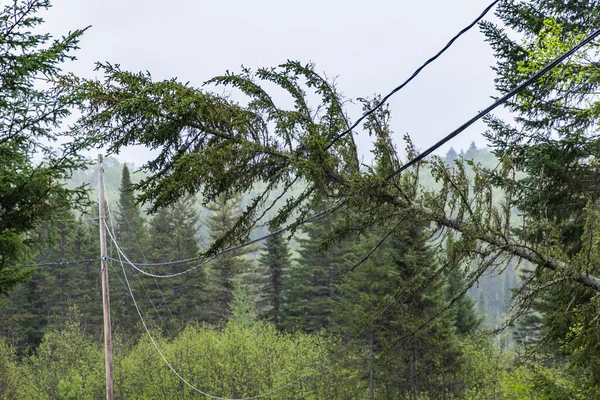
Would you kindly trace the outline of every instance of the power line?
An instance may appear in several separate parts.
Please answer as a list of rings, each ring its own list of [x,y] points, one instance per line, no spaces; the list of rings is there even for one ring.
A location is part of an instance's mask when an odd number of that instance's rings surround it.
[[[73,261],[48,262],[44,263],[33,263],[20,265],[19,267],[26,267],[47,266],[60,266],[78,264],[97,262],[101,260],[99,258],[95,258],[93,259],[89,259]]]
[[[141,254],[143,259],[147,262],[147,259],[144,253],[144,251],[139,241],[134,232],[126,213],[123,213],[123,217],[130,231]],[[162,317],[156,308],[146,289],[141,280],[136,276],[146,295],[151,304],[170,337],[172,338],[172,336]],[[156,278],[152,278],[155,285],[158,290],[163,303],[165,305],[169,315],[172,321],[176,321],[175,320],[169,306],[159,285]],[[107,206],[109,213],[111,224],[114,230],[113,220],[111,211],[107,201]],[[109,186],[114,190],[116,190],[109,181]]]
[[[580,42],[548,64],[542,69],[523,82],[465,123],[457,129],[415,157],[385,178],[387,182],[405,170],[419,162],[443,145],[461,133],[474,123],[517,94],[544,75],[553,68],[572,55],[600,35],[600,28],[592,33]],[[192,271],[206,264],[213,258],[220,255],[246,247],[271,237],[278,235],[294,227],[300,226],[319,218],[333,211],[345,203],[342,202],[337,206],[318,213],[306,219],[287,226],[269,234],[245,243],[222,250],[206,261],[206,257],[202,256],[162,263],[130,263],[134,268],[140,272],[149,276],[160,278],[168,278],[182,275]],[[205,259],[198,265],[188,270],[173,274],[165,275],[152,274],[139,268],[145,266],[158,266],[173,265],[200,260]],[[110,257],[106,257],[110,260],[119,262],[119,260]]]
[[[134,263],[128,260],[127,262],[135,269],[145,275],[157,278],[170,278],[183,275],[193,271],[205,265],[215,258],[221,255],[247,247],[264,240],[282,233],[288,230],[308,223],[317,219],[319,219],[328,213],[336,210],[341,204],[339,205],[318,213],[299,222],[291,224],[285,227],[271,233],[241,244],[227,248],[209,257],[205,256],[201,256],[185,259],[161,263]],[[164,275],[155,274],[142,270],[139,266],[160,266],[181,264],[202,259],[201,263],[187,270],[176,273]],[[114,243],[118,251],[125,257],[116,240],[111,234],[109,229],[109,235]],[[105,259],[112,261],[119,262],[119,260],[115,258],[108,256]]]
[[[435,55],[429,59],[422,65],[405,81],[380,100],[375,106],[364,113],[354,124],[344,131],[335,136],[325,149],[326,150],[330,149],[337,141],[357,127],[364,119],[373,113],[387,102],[388,99],[396,93],[401,90],[409,83],[420,74],[420,72],[442,55],[445,51],[453,45],[453,43],[465,33],[474,27],[500,0],[495,0],[471,23],[466,27],[464,28],[456,35]]]
[[[143,283],[139,277],[135,275],[151,305],[169,336],[172,338],[172,336],[160,313],[158,311],[153,301],[147,291]],[[125,219],[134,238],[145,260],[145,258],[142,249],[125,214],[124,214]],[[106,201],[110,222],[114,232],[114,225],[113,223],[114,219],[108,201]],[[160,292],[160,288],[155,279],[153,278],[156,284]],[[170,310],[167,304],[167,308],[172,317]],[[105,224],[106,227],[106,221]],[[162,291],[161,294],[162,297]]]
[[[398,300],[400,294],[406,294],[411,285],[423,268],[422,266],[405,286],[404,290],[396,292],[367,324],[345,344],[341,348],[319,363],[312,366],[308,364],[307,368],[311,368],[311,370],[281,386],[259,395],[248,397],[235,399],[225,398],[213,395],[203,391],[189,382],[179,374],[166,358],[150,332],[140,310],[130,285],[124,265],[122,260],[112,260],[120,263],[125,279],[129,293],[133,301],[143,326],[149,338],[162,359],[169,368],[182,382],[195,391],[210,398],[218,400],[251,400],[270,396],[308,377],[316,368],[324,365],[336,357],[358,338],[380,317]],[[115,246],[128,264],[134,265],[121,251],[116,242]],[[114,237],[108,228],[109,235],[114,241]],[[441,267],[434,275],[443,269]],[[416,288],[419,289],[423,284]]]
[[[465,123],[429,148],[402,166],[387,177],[386,181],[390,180],[398,174],[422,160],[434,151],[461,133],[477,121],[482,118],[517,94],[536,81],[552,69],[600,35],[600,29],[597,29],[576,45],[562,54],[539,71],[513,89]]]

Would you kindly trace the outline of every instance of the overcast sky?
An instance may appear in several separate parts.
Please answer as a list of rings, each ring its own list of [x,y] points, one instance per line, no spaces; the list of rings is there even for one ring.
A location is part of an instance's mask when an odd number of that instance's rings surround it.
[[[96,61],[119,63],[123,69],[134,71],[148,70],[155,79],[177,78],[199,87],[205,81],[228,70],[239,71],[241,65],[252,68],[277,65],[289,59],[316,63],[316,70],[337,79],[338,89],[349,99],[387,93],[405,79],[423,62],[438,51],[452,36],[478,16],[488,4],[488,0],[348,1],[305,0],[298,2],[278,0],[231,1],[153,0],[54,0],[52,9],[45,13],[45,28],[57,37],[71,30],[92,25],[82,39],[77,61],[69,64],[67,69],[82,77],[96,77],[93,67]],[[402,135],[409,132],[420,148],[426,148],[460,125],[490,103],[494,90],[493,55],[479,30],[473,29],[457,41],[446,54],[428,68],[406,88],[391,99],[392,125],[399,147]],[[451,142],[453,147],[466,149],[472,140],[482,147],[486,144],[481,135],[485,125],[479,123]],[[139,165],[149,158],[149,153],[139,148],[124,151],[119,158]],[[356,120],[361,113],[357,105],[349,108],[351,120]],[[365,150],[369,138],[359,135],[358,140]]]

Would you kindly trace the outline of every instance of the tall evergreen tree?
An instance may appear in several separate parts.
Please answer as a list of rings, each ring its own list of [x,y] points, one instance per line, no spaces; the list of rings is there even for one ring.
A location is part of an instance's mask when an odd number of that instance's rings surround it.
[[[136,201],[132,180],[128,166],[125,164],[122,169],[121,182],[119,189],[119,197],[114,224],[116,240],[120,248],[131,262],[147,262],[148,249],[148,235],[146,222]],[[111,285],[111,312],[113,316],[113,324],[116,330],[121,330],[127,333],[137,332],[140,330],[139,319],[129,292],[124,282],[123,272],[120,267],[114,269],[116,275],[120,277],[120,285],[115,282]],[[124,263],[125,271],[139,306],[143,313],[148,313],[148,317],[161,320],[162,318],[154,304],[154,300],[148,295],[147,288],[154,283],[150,277],[142,276],[126,263]],[[109,252],[113,252],[113,257],[120,258],[117,250],[113,248],[111,243],[109,247]]]
[[[133,261],[143,261],[146,256],[148,241],[148,233],[145,220],[142,214],[139,206],[136,202],[133,186],[129,169],[125,163],[122,169],[121,182],[119,190],[119,198],[115,229],[119,245],[128,258]]]
[[[7,294],[17,283],[27,279],[33,271],[31,267],[20,267],[21,263],[27,265],[38,248],[38,242],[30,240],[29,235],[65,209],[69,208],[72,202],[84,203],[81,199],[82,189],[69,189],[65,182],[72,172],[86,164],[81,154],[82,142],[76,146],[66,145],[59,147],[49,145],[63,136],[57,128],[78,102],[71,89],[57,83],[65,76],[60,70],[62,63],[73,58],[72,52],[76,49],[83,30],[76,30],[56,40],[38,28],[44,22],[38,13],[50,7],[49,0],[19,0],[3,3],[0,7],[0,90],[0,188],[0,282],[0,294]],[[40,76],[47,80],[44,84],[38,84]]]
[[[343,264],[343,259],[348,243],[344,242],[331,244],[325,249],[323,239],[326,234],[330,233],[333,227],[331,220],[320,220],[301,227],[306,236],[298,239],[300,245],[299,254],[299,259],[292,265],[284,276],[286,283],[283,308],[283,327],[288,330],[301,329],[308,332],[316,331],[328,327],[331,321],[334,303],[339,295],[337,285],[342,281],[338,274]]]
[[[575,263],[570,270],[597,275],[600,271],[594,244],[598,229],[594,222],[600,191],[598,162],[589,162],[598,158],[600,140],[597,133],[600,120],[597,95],[600,85],[597,53],[598,43],[591,43],[509,102],[509,107],[516,115],[514,124],[490,117],[487,136],[494,147],[496,155],[510,162],[516,172],[516,178],[498,177],[498,182],[506,189],[518,193],[511,205],[519,208],[524,220],[519,233],[522,241],[529,243],[535,250],[553,248],[553,254],[563,254]],[[581,41],[587,34],[596,29],[600,10],[600,1],[554,1],[534,0],[530,2],[508,1],[498,8],[497,15],[505,26],[483,23],[483,30],[497,57],[497,89],[504,94],[560,54]],[[531,309],[525,311],[519,327],[523,342],[536,343],[536,337],[544,336],[545,349],[554,356],[561,354],[584,365],[592,381],[600,383],[600,363],[596,357],[588,357],[600,347],[600,337],[597,333],[597,306],[593,300],[597,292],[580,286],[567,279],[556,285],[557,276],[537,269],[526,276],[532,279],[528,289],[518,292],[518,303]],[[510,31],[519,31],[519,36],[510,35]]]
[[[483,321],[483,317],[478,315],[475,305],[475,301],[467,292],[455,303],[454,312],[454,325],[458,333],[462,335],[468,335],[477,331]],[[466,272],[458,265],[449,267],[452,269],[448,275],[448,299],[450,300],[463,291],[466,285],[465,278]]]
[[[259,259],[262,266],[262,276],[261,301],[258,303],[261,310],[261,316],[269,321],[273,322],[276,326],[280,326],[282,315],[282,300],[284,288],[284,274],[289,270],[291,263],[291,257],[288,244],[282,235],[277,235],[267,238],[264,250]],[[271,234],[274,231],[270,230]]]
[[[450,165],[453,165],[455,160],[458,159],[459,155],[456,152],[452,146],[448,151],[445,157],[445,162]]]
[[[196,257],[201,252],[197,236],[199,228],[199,216],[194,206],[194,197],[188,197],[180,200],[171,207],[162,208],[157,211],[150,223],[150,253],[152,262],[159,263]],[[206,283],[205,270],[196,268],[193,272],[173,278],[154,283],[148,291],[158,303],[167,303],[160,306],[169,307],[171,313],[178,321],[179,326],[194,320],[203,320],[206,316],[204,310],[206,300],[203,292]],[[158,268],[154,270],[157,274],[175,273],[194,268],[199,261],[180,264],[176,266]]]
[[[440,315],[426,329],[413,334],[424,322],[441,311],[447,300],[447,289],[444,278],[439,272],[433,251],[427,246],[425,236],[419,229],[394,233],[370,258],[351,273],[344,275],[344,282],[339,286],[341,295],[335,304],[335,330],[340,333],[348,340],[360,332],[363,345],[362,371],[372,390],[374,398],[418,398],[423,395],[438,398],[446,395],[445,390],[451,390],[453,375],[457,368],[457,339],[453,328],[454,320],[452,315]],[[365,237],[354,248],[348,264],[353,265],[377,244],[379,235],[372,234]]]
[[[209,281],[207,291],[208,296],[207,319],[210,323],[218,323],[226,321],[230,318],[236,283],[243,274],[252,274],[252,263],[243,257],[256,249],[252,247],[247,247],[239,250],[229,252],[218,257],[211,263],[208,272]],[[229,198],[222,196],[217,201],[206,206],[211,213],[205,222],[210,231],[210,238],[214,241],[221,239],[225,233],[233,229],[236,222],[240,215],[239,208],[239,197]],[[238,243],[226,242],[223,247],[231,246]]]

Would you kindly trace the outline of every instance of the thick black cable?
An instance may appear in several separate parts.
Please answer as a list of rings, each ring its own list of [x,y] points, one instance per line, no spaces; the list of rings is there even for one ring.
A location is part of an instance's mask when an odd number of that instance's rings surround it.
[[[473,124],[510,99],[543,76],[552,69],[586,45],[595,39],[600,35],[600,29],[597,29],[579,43],[558,57],[539,71],[513,89],[482,111],[448,135],[430,147],[386,177],[387,182],[405,170],[419,162],[443,145],[461,133]],[[269,234],[239,245],[228,248],[216,253],[214,256],[216,256],[240,249],[262,241],[266,239],[280,234],[294,227],[300,226],[319,218],[341,206],[341,204],[333,208],[327,209],[299,222],[290,225],[273,232]],[[157,266],[174,265],[209,258],[205,256],[199,256],[186,259],[160,263],[135,263],[136,266]],[[105,257],[109,260],[119,262],[119,260],[111,257]]]
[[[438,58],[453,45],[453,43],[465,33],[470,30],[501,0],[495,0],[471,23],[457,34],[437,53],[417,69],[410,77],[384,97],[375,106],[364,113],[354,124],[344,131],[335,136],[325,149],[327,150],[331,148],[337,141],[357,127],[362,121],[386,103],[389,98],[402,89],[422,72],[427,66]]]
[[[561,55],[542,69],[523,82],[465,123],[432,146],[402,166],[387,177],[385,181],[388,181],[405,170],[419,162],[446,143],[461,133],[476,122],[488,114],[499,106],[503,104],[540,78],[552,69],[586,45],[595,39],[600,35],[600,27],[584,39],[579,43]]]

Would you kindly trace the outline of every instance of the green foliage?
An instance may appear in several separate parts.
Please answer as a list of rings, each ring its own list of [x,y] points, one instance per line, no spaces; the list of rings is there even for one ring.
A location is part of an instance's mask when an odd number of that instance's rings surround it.
[[[553,363],[548,360],[519,362],[515,354],[508,353],[493,347],[489,341],[481,338],[472,337],[470,342],[463,345],[461,369],[457,378],[466,384],[466,390],[461,398],[470,399],[524,400],[533,398],[543,400],[578,399],[590,399],[598,397],[598,388],[594,386],[584,377],[578,375],[578,371],[559,363]]]
[[[42,253],[35,258],[36,262],[47,264],[37,268],[30,280],[16,286],[9,297],[0,308],[0,317],[5,323],[0,328],[2,336],[9,338],[20,354],[30,347],[36,347],[48,329],[62,326],[67,318],[70,307],[77,306],[81,316],[81,321],[87,334],[99,334],[102,330],[101,323],[102,319],[100,283],[98,272],[99,265],[98,256],[99,247],[98,240],[98,225],[89,221],[89,215],[84,215],[77,221],[71,211],[63,211],[56,216],[59,220],[54,223],[47,223],[30,235],[40,244],[43,244]],[[73,262],[80,261],[91,260],[91,262]],[[62,264],[65,260],[71,263]]]
[[[284,187],[286,192],[295,181],[310,182],[308,190],[287,199],[286,203],[272,219],[273,225],[282,225],[295,211],[300,218],[309,211],[308,201],[315,191],[330,193],[342,188],[343,176],[358,173],[359,165],[357,155],[346,149],[347,144],[354,148],[352,136],[347,136],[332,147],[336,154],[330,154],[322,149],[334,135],[347,125],[339,96],[334,87],[315,72],[313,66],[291,61],[275,69],[261,69],[253,73],[248,70],[215,78],[212,83],[237,88],[250,98],[247,109],[216,95],[171,80],[154,83],[148,74],[135,74],[122,71],[118,66],[103,64],[98,66],[108,78],[105,83],[94,81],[80,82],[78,89],[88,102],[81,123],[74,128],[77,133],[91,138],[115,151],[124,145],[135,144],[164,146],[159,157],[142,168],[153,175],[139,183],[141,201],[152,201],[154,208],[170,204],[187,193],[202,193],[204,204],[248,192],[255,186],[267,184],[238,218],[227,239],[234,242],[244,238],[272,194]],[[261,86],[260,82],[280,85],[295,101],[293,110],[280,109]],[[303,86],[315,92],[323,101],[315,114],[305,100],[306,92]],[[216,243],[209,251],[215,251],[223,243]],[[276,131],[274,135],[268,130],[272,125]],[[188,135],[180,135],[181,131],[192,132]],[[109,133],[103,129],[113,125]]]
[[[209,285],[207,289],[208,295],[208,314],[206,320],[211,323],[217,323],[227,321],[231,314],[231,308],[234,298],[234,291],[236,284],[249,284],[254,283],[253,269],[250,262],[242,257],[246,254],[252,252],[256,249],[252,246],[222,254],[210,263],[208,270]],[[235,225],[239,215],[239,197],[229,198],[221,197],[219,201],[208,205],[208,209],[212,212],[206,220],[206,224],[210,230],[210,237],[216,243],[226,237],[226,233],[236,229]],[[239,243],[227,241],[219,244],[225,248]],[[247,278],[242,281],[242,277]]]
[[[20,375],[16,357],[13,349],[5,338],[0,338],[0,399],[5,400],[15,399],[21,385],[22,376]]]
[[[424,331],[419,330],[427,320],[441,311],[445,304],[447,290],[431,248],[426,245],[426,237],[421,229],[413,228],[406,229],[400,228],[383,243],[379,243],[379,235],[375,234],[365,236],[353,249],[354,254],[347,254],[348,265],[355,265],[375,248],[375,252],[352,272],[344,275],[344,281],[339,287],[341,294],[335,303],[335,331],[341,333],[345,340],[350,340],[359,332],[365,350],[361,365],[353,367],[363,371],[363,379],[372,381],[376,398],[417,398],[422,395],[437,398],[454,390],[453,383],[458,357],[458,339],[452,326],[454,322],[452,314],[438,316]]]
[[[60,39],[52,41],[48,34],[39,33],[38,26],[44,21],[36,14],[49,7],[49,1],[39,0],[26,0],[3,5],[0,11],[0,132],[0,185],[3,189],[0,194],[0,294],[7,294],[16,284],[29,278],[33,270],[28,267],[17,266],[31,260],[30,254],[39,246],[28,235],[43,222],[54,218],[56,212],[69,206],[72,201],[82,203],[83,188],[68,189],[63,182],[74,170],[83,166],[85,161],[79,156],[79,145],[68,144],[58,149],[48,144],[63,136],[55,132],[62,120],[70,114],[70,108],[77,103],[72,89],[55,84],[61,77],[60,64],[73,58],[71,54],[76,48],[83,31],[77,30]],[[40,85],[36,79],[48,79],[47,84]]]
[[[149,251],[148,244],[149,239],[146,221],[143,217],[139,206],[135,201],[135,195],[128,166],[124,164],[122,168],[118,207],[114,215],[109,215],[114,220],[107,220],[110,229],[114,229],[114,235],[120,248],[129,260],[133,262],[148,262],[146,255]],[[119,272],[121,268],[115,268],[115,275],[120,275],[110,287],[111,295],[111,308],[112,322],[117,332],[130,334],[139,332],[138,316],[129,293]],[[145,277],[140,278],[135,270],[127,274],[131,277],[131,286],[140,287],[147,294],[146,286],[152,285],[152,280]],[[150,314],[149,310],[153,303],[152,299],[148,297],[138,296],[138,300],[141,310]],[[110,253],[120,258],[112,242],[110,246]],[[129,265],[125,264],[126,270],[133,270]]]
[[[304,374],[308,376],[274,394],[273,398],[311,399],[332,398],[344,398],[360,391],[360,387],[349,372],[334,363],[323,367],[317,366],[337,345],[326,337],[300,334],[289,335],[279,333],[271,325],[257,324],[247,328],[242,325],[229,324],[221,330],[210,328],[189,326],[171,344],[161,339],[158,343],[166,357],[187,380],[204,391],[218,396],[236,398],[261,394],[288,383]],[[132,351],[130,356],[117,369],[128,365],[129,379],[122,384],[130,389],[129,394],[139,398],[178,398],[197,395],[192,389],[181,384],[158,357],[152,344],[143,339]]]
[[[192,198],[188,197],[180,200],[174,206],[159,209],[150,222],[150,262],[158,263],[195,257],[201,252],[197,236],[199,228],[199,217]],[[149,294],[159,304],[159,299],[164,298],[164,303],[169,305],[171,316],[175,316],[179,326],[185,326],[186,323],[197,320],[202,320],[207,316],[204,308],[206,304],[206,296],[202,295],[206,287],[206,271],[201,268],[196,268],[193,272],[179,277],[163,280],[154,279],[147,289]],[[158,267],[152,268],[152,272],[156,274],[171,274],[187,270],[197,266],[198,261],[180,264],[176,266]]]
[[[594,275],[600,273],[594,249],[597,233],[598,168],[597,158],[599,146],[597,128],[600,121],[597,93],[600,80],[596,61],[599,44],[593,43],[553,70],[510,102],[508,107],[516,114],[515,123],[508,124],[494,117],[488,120],[490,129],[486,135],[490,140],[497,156],[509,159],[514,174],[496,177],[500,187],[515,192],[510,207],[517,207],[522,215],[521,227],[514,230],[522,242],[529,243],[533,249],[570,262],[569,272],[558,274],[531,268],[525,272],[527,286],[515,291],[515,304],[522,315],[517,336],[529,349],[560,362],[570,361],[577,365],[585,366],[583,376],[600,383],[600,361],[587,355],[595,353],[598,346],[595,292],[571,281],[577,272]],[[497,13],[506,27],[485,23],[482,28],[497,57],[497,89],[505,93],[554,58],[574,45],[597,27],[600,5],[599,1],[567,2],[535,0],[529,3],[507,2]],[[565,394],[555,394],[553,398],[577,398],[569,389]],[[508,30],[517,30],[521,35],[513,37]],[[578,335],[572,335],[573,328],[582,328]],[[548,388],[559,386],[557,377],[556,383],[548,383]],[[537,391],[544,391],[541,384]]]
[[[104,396],[104,370],[102,349],[98,342],[81,333],[81,327],[77,321],[77,309],[73,309],[72,318],[62,328],[48,332],[39,348],[23,363],[21,372],[25,378],[15,399],[90,398],[98,398]]]
[[[122,171],[119,195],[118,211],[116,217],[116,221],[115,232],[121,248],[131,261],[144,260],[146,251],[148,247],[148,234],[145,219],[142,217],[140,208],[135,199],[135,195],[128,166],[125,164]]]
[[[236,325],[246,328],[253,326],[258,321],[258,317],[252,297],[248,294],[247,287],[243,286],[239,283],[234,286],[233,299],[231,306],[231,322]]]
[[[467,335],[475,333],[482,323],[483,317],[478,314],[475,308],[475,301],[467,293],[459,298],[455,305],[455,317],[454,325],[456,328],[458,333],[462,335]],[[466,284],[465,279],[465,273],[460,266],[450,266],[451,271],[448,275],[448,298],[451,299],[462,292]]]
[[[283,292],[285,287],[284,277],[285,271],[288,271],[291,266],[291,256],[288,244],[282,235],[275,235],[266,239],[264,250],[259,259],[262,269],[262,278],[261,299],[259,303],[261,310],[261,316],[265,319],[274,323],[277,327],[281,323],[282,315]],[[277,228],[270,230],[270,234],[278,229]]]
[[[334,360],[320,365],[341,344],[323,335],[282,334],[269,324],[259,323],[250,325],[231,323],[221,329],[190,325],[171,342],[157,335],[156,340],[166,358],[186,380],[204,391],[218,396],[236,398],[261,394],[285,386],[268,398],[310,399],[337,398],[350,398],[364,392],[364,388],[355,378],[353,373]],[[11,354],[11,349],[4,341],[0,343],[0,399],[96,399],[104,396],[104,372],[101,345],[80,333],[79,325],[70,321],[63,329],[48,333],[36,353],[18,362]],[[117,343],[115,356],[115,395],[120,398],[156,399],[195,398],[198,394],[179,380],[165,364],[148,338],[144,337],[131,349]]]
[[[339,274],[343,265],[343,256],[348,247],[348,242],[333,244],[328,248],[324,248],[325,243],[324,238],[333,231],[333,222],[326,220],[320,220],[302,227],[306,237],[298,239],[300,245],[299,258],[285,273],[284,278],[286,285],[283,298],[283,309],[282,327],[289,331],[300,329],[310,333],[328,327],[331,321],[335,301],[339,298],[339,292],[336,286],[341,282]]]

